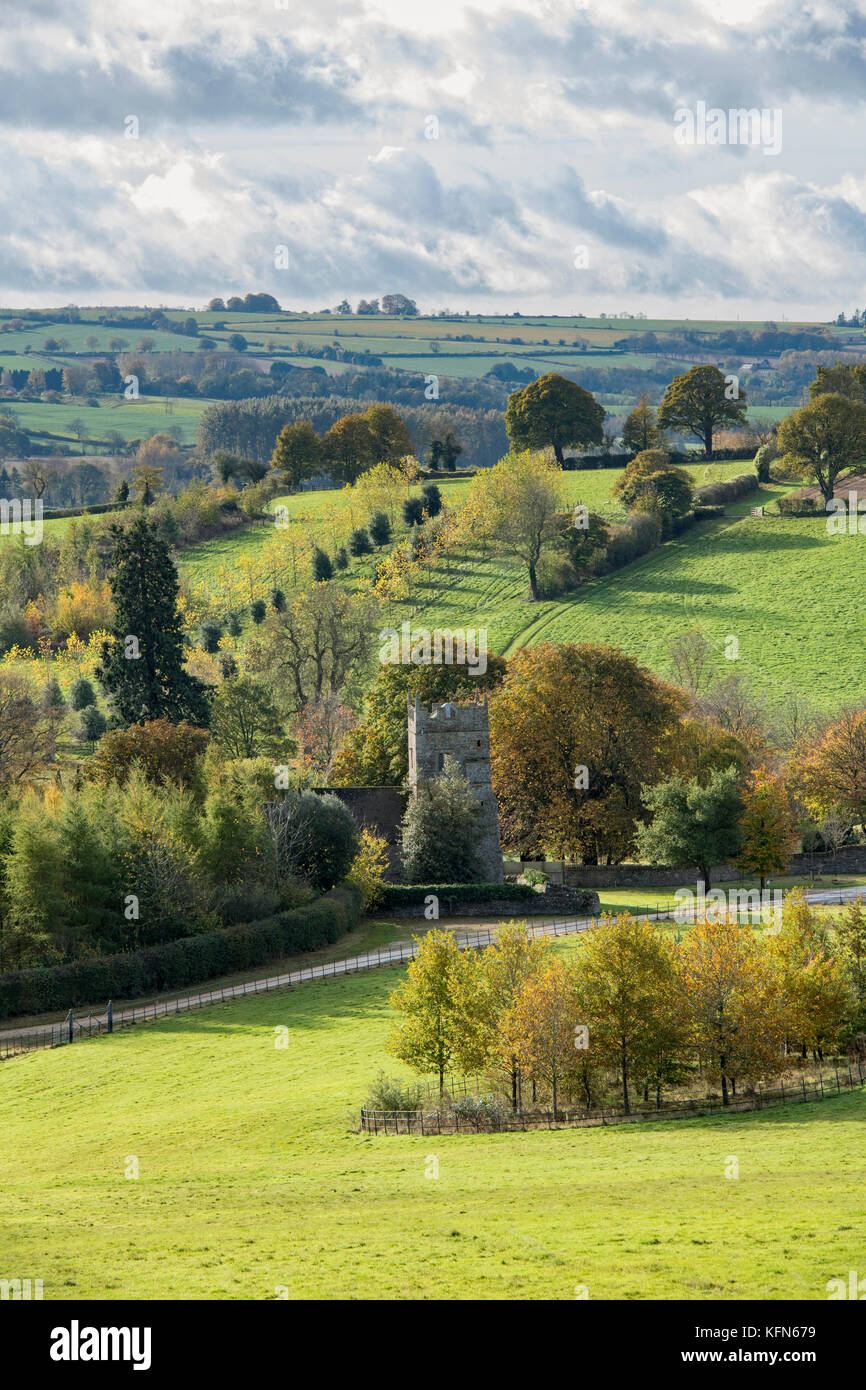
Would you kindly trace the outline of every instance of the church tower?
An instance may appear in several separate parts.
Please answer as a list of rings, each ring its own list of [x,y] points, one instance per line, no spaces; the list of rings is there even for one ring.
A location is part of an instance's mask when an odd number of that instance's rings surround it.
[[[434,778],[443,771],[446,756],[453,757],[483,810],[481,833],[476,848],[483,865],[484,882],[502,882],[503,874],[498,805],[493,791],[490,765],[489,724],[486,694],[482,693],[466,703],[448,702],[430,707],[419,705],[417,694],[408,705],[409,785],[414,792],[420,782]]]

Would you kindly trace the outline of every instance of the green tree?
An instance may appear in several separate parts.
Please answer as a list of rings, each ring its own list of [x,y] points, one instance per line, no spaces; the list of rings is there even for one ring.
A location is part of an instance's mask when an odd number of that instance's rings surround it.
[[[285,424],[279,435],[270,462],[270,467],[280,474],[290,490],[295,491],[304,479],[313,476],[321,468],[323,453],[321,440],[310,422],[304,420]]]
[[[185,720],[206,727],[209,721],[209,706],[205,686],[184,668],[184,643],[177,603],[179,585],[169,547],[144,514],[138,514],[125,530],[114,524],[108,531],[114,543],[108,578],[114,605],[114,618],[109,639],[103,644],[101,664],[96,672],[98,681],[126,724],[162,719],[177,723]]]
[[[723,425],[735,426],[745,424],[747,404],[745,392],[727,381],[722,371],[714,365],[694,366],[690,371],[674,378],[666,390],[658,414],[658,426],[692,434],[702,441],[706,458],[712,459],[714,432]]]
[[[654,863],[661,863],[677,868],[697,865],[704,883],[709,887],[712,867],[737,854],[741,841],[739,822],[743,812],[743,802],[736,768],[732,766],[724,770],[713,772],[704,787],[695,777],[687,782],[678,774],[652,787],[643,787],[643,800],[653,819],[638,829],[636,843],[639,853]]]
[[[482,865],[475,847],[481,829],[483,810],[454,759],[446,758],[443,772],[437,777],[420,783],[410,799],[403,820],[402,838],[404,871],[408,882],[442,884],[480,881],[482,874]]]
[[[512,444],[518,450],[552,447],[560,468],[564,461],[563,451],[564,447],[584,447],[602,442],[602,427],[605,411],[592,395],[574,382],[556,373],[550,373],[536,379],[521,390],[509,396],[506,412],[506,428]]]
[[[211,726],[214,738],[223,747],[230,758],[250,758],[267,755],[288,761],[288,755],[295,747],[294,742],[286,737],[281,717],[268,692],[255,680],[247,676],[237,676],[222,681],[213,700]]]
[[[642,393],[637,404],[627,417],[622,434],[622,442],[625,448],[635,453],[657,448],[661,441],[661,432],[658,426],[655,410],[651,407],[648,395]]]
[[[96,696],[91,684],[85,677],[79,677],[73,683],[70,690],[70,703],[73,710],[80,711],[95,704]]]
[[[859,469],[866,456],[866,403],[838,394],[822,394],[781,421],[777,435],[783,466],[796,468],[805,476],[817,482],[825,502],[831,501],[834,495],[836,480],[845,469],[852,467]]]
[[[471,998],[478,987],[479,967],[473,952],[461,952],[452,933],[435,930],[416,940],[418,950],[409,966],[405,980],[391,996],[389,1003],[399,1016],[386,1045],[389,1053],[422,1074],[433,1072],[438,1076],[440,1098],[444,1092],[445,1075],[466,1039],[467,1024],[471,1024]]]

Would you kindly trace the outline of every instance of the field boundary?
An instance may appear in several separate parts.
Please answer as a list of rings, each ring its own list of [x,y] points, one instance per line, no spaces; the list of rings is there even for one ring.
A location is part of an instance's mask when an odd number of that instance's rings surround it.
[[[845,1063],[847,1077],[836,1065],[826,1084],[822,1071],[817,1081],[792,1081],[787,1088],[782,1080],[780,1087],[767,1089],[760,1086],[752,1093],[732,1098],[726,1106],[721,1100],[670,1102],[660,1107],[635,1106],[626,1114],[622,1106],[605,1106],[577,1109],[570,1107],[557,1108],[556,1114],[549,1110],[531,1110],[508,1114],[484,1113],[473,1115],[449,1108],[388,1111],[362,1107],[358,1131],[377,1135],[435,1135],[525,1132],[542,1129],[584,1128],[675,1119],[705,1118],[711,1115],[750,1112],[770,1107],[807,1102],[841,1094],[842,1090],[862,1090],[865,1084],[862,1060],[857,1058],[855,1073],[849,1061]]]
[[[0,1061],[41,1049],[59,1047],[123,1028],[262,993],[289,988],[314,981],[357,973],[364,970],[406,964],[416,956],[418,945],[414,940],[396,943],[341,960],[311,966],[269,977],[149,1002],[142,1005],[115,1009],[111,1000],[103,1011],[88,1010],[77,1017],[73,1009],[62,1023],[0,1032]],[[532,938],[566,936],[588,930],[599,921],[598,916],[577,919],[526,924],[528,933]],[[865,893],[862,886],[833,891],[806,892],[806,900],[815,904],[838,905]],[[460,949],[480,949],[495,942],[497,929],[490,927],[464,933],[456,939]],[[659,911],[636,914],[642,921],[669,920],[675,916],[675,907]]]

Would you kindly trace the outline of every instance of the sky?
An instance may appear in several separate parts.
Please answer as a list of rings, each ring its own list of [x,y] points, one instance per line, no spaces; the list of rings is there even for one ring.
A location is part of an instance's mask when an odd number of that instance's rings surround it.
[[[866,304],[866,2],[746,0],[474,0],[149,0],[138,6],[103,0],[4,0],[0,10],[0,305],[142,304],[202,307],[211,296],[267,290],[286,308],[314,310],[394,292],[410,295],[422,311],[645,314],[660,317],[826,320]],[[763,114],[748,123],[728,114],[741,109]]]

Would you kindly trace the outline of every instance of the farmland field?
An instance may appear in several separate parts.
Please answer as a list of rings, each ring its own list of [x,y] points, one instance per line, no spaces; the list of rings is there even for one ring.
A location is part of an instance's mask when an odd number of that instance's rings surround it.
[[[369,1085],[382,1066],[395,1076],[403,1070],[382,1051],[389,1024],[388,996],[402,972],[381,970],[249,1000],[9,1062],[0,1072],[0,1109],[5,1139],[0,1165],[0,1263],[40,1272],[46,1298],[273,1299],[285,1288],[289,1298],[574,1298],[576,1285],[588,1286],[590,1298],[825,1299],[827,1281],[863,1264],[866,1202],[859,1177],[866,1098],[862,1093],[756,1114],[614,1129],[432,1139],[361,1137],[351,1129]],[[739,1181],[726,1181],[724,1164],[732,1152],[739,1158]],[[288,1027],[288,1049],[275,1048],[275,1028]],[[426,1178],[430,1153],[439,1159],[439,1179]]]
[[[86,437],[93,441],[103,440],[109,431],[116,431],[127,440],[176,429],[180,434],[181,442],[189,444],[194,442],[199,416],[211,401],[200,399],[141,397],[134,402],[117,395],[99,397],[99,408],[89,407],[83,399],[65,400],[55,404],[14,400],[12,404],[13,414],[23,429],[41,431],[70,440],[75,438],[73,423],[80,420],[87,432]]]

